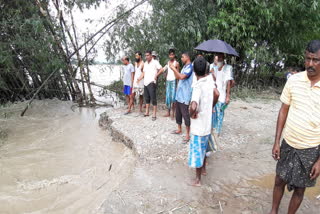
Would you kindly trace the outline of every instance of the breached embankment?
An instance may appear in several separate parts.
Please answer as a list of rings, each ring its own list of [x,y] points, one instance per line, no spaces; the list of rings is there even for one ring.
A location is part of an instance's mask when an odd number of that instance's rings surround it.
[[[221,213],[222,209],[226,213],[266,213],[271,209],[272,191],[275,167],[275,163],[270,154],[273,143],[276,121],[280,102],[272,100],[252,100],[251,102],[233,101],[227,111],[222,135],[219,141],[220,150],[209,159],[208,174],[203,180],[203,185],[200,189],[187,186],[188,179],[194,176],[194,171],[187,168],[188,145],[182,145],[183,135],[172,135],[171,133],[176,127],[175,121],[160,116],[166,113],[160,109],[157,121],[152,121],[150,117],[144,117],[137,112],[124,116],[125,108],[111,109],[100,115],[99,125],[110,130],[113,140],[123,143],[134,151],[139,160],[135,166],[132,176],[125,181],[117,191],[107,199],[101,209],[106,213],[168,213],[172,212],[181,213]],[[320,201],[315,198],[320,192],[317,188],[309,189],[299,213],[317,213],[320,206]],[[280,211],[286,212],[291,194],[286,192]]]

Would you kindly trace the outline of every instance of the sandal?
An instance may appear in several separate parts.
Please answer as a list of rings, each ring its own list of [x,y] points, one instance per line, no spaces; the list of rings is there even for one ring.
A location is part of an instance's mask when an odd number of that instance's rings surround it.
[[[182,133],[183,132],[172,131],[171,134],[177,135],[181,135]]]
[[[152,121],[155,121],[157,118],[156,117],[152,117]]]
[[[149,114],[145,114],[142,116],[146,117],[149,117]]]
[[[191,140],[189,139],[184,139],[182,143],[182,144],[186,144]]]

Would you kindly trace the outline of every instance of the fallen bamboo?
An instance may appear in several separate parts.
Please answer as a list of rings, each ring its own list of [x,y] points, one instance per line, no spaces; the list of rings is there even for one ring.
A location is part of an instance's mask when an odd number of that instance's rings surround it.
[[[123,18],[128,14],[134,10],[134,9],[148,1],[149,0],[144,0],[139,3],[119,16],[112,20],[100,29],[88,39],[83,43],[85,44],[80,45],[77,50],[76,50],[68,56],[64,53],[65,58],[66,62],[69,62],[72,57],[87,44],[101,32],[110,25],[111,25],[116,22],[117,22]],[[51,73],[39,87],[32,97],[28,102],[25,108],[21,113],[22,118],[35,98],[41,90],[46,84],[49,80],[59,69],[56,69]],[[37,0],[36,1],[36,5],[39,7],[40,13],[43,17],[47,17],[46,11],[41,7],[41,3]],[[58,47],[63,50],[62,46],[59,46],[60,43],[58,43]],[[53,33],[53,29],[49,26],[50,31]],[[71,78],[74,82],[75,79],[71,77]],[[92,47],[88,50],[90,51],[93,47]],[[71,68],[68,65],[69,69]],[[77,87],[77,84],[74,85]],[[57,41],[56,37],[55,40]]]

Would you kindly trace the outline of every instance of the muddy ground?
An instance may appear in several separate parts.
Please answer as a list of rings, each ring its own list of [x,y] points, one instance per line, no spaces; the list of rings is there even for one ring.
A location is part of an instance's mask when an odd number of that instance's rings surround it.
[[[129,115],[123,115],[125,108],[112,109],[101,115],[100,126],[108,127],[115,140],[124,143],[132,149],[137,158],[132,174],[114,191],[108,196],[99,211],[103,213],[239,213],[247,214],[256,213],[268,213],[271,206],[273,182],[276,162],[271,158],[271,151],[274,137],[277,114],[281,103],[276,100],[234,100],[227,109],[222,135],[219,140],[219,150],[209,160],[207,177],[203,177],[203,184],[201,188],[187,186],[187,181],[194,176],[195,172],[187,166],[187,160],[188,145],[181,144],[183,137],[170,134],[176,127],[175,121],[160,116],[165,114],[165,110],[160,110],[158,118],[155,122],[151,121],[151,117],[142,117],[137,111]],[[304,213],[313,214],[320,213],[320,200],[315,199],[320,193],[319,181],[317,187],[309,189],[298,213]],[[286,213],[291,193],[286,192],[279,213]]]

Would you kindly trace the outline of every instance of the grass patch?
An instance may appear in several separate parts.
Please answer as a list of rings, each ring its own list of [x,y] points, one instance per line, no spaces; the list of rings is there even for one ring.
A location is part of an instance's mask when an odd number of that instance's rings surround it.
[[[240,99],[245,101],[250,102],[250,100],[260,99],[265,100],[275,100],[279,99],[280,96],[282,91],[282,88],[275,88],[269,87],[271,88],[264,89],[258,90],[260,89],[241,88],[236,87],[232,89],[231,94],[231,98],[234,99]]]

